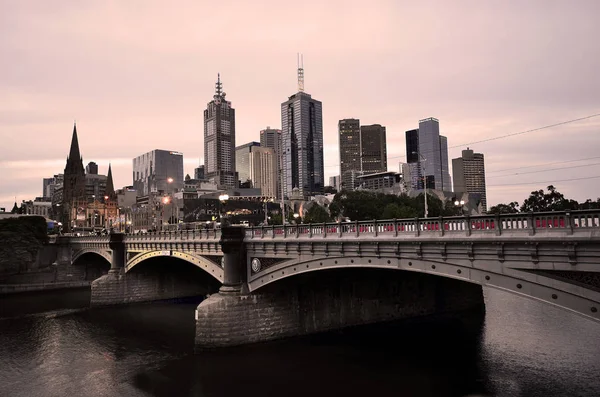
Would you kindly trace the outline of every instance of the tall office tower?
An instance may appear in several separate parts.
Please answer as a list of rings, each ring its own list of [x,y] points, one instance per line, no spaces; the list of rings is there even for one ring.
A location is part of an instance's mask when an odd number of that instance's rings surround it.
[[[55,181],[56,176],[53,178],[43,178],[43,188],[41,197],[51,198],[53,194],[54,187]]]
[[[218,79],[215,85],[215,94],[212,101],[208,103],[207,108],[204,112],[204,152],[205,178],[214,181],[217,185],[228,188],[233,188],[237,186],[238,177],[235,171],[235,111],[231,106],[231,102],[225,99],[226,95],[222,88],[222,84],[220,80],[220,74],[218,74]]]
[[[71,232],[72,224],[76,219],[74,208],[79,200],[85,200],[85,192],[86,184],[85,171],[83,165],[83,161],[79,149],[76,125],[74,125],[71,145],[64,172],[63,183],[61,206],[62,210],[61,220],[66,231]]]
[[[194,169],[194,179],[198,180],[202,180],[205,178],[204,165],[199,165],[198,167]]]
[[[298,188],[299,194],[306,198],[313,195],[322,194],[324,185],[323,140],[322,115],[322,103],[314,99],[308,94],[304,92],[304,69],[299,61],[298,68],[298,92],[290,97],[287,101],[281,104],[282,128],[283,174],[283,194],[287,197],[291,196],[293,188]]]
[[[277,194],[277,176],[276,172],[278,159],[273,149],[263,147],[257,142],[252,142],[242,145],[236,148],[236,170],[240,176],[240,183],[250,182],[251,187],[261,189],[261,195],[264,197],[275,198]]]
[[[339,145],[340,167],[340,175],[341,179],[340,186],[340,190],[353,190],[356,186],[356,177],[360,175],[361,167],[361,131],[359,119],[343,119],[338,122]]]
[[[341,180],[340,176],[333,176],[329,177],[329,186],[333,187],[336,191],[338,191],[340,190],[340,186]]]
[[[386,127],[376,124],[375,125],[361,126],[360,129],[360,154],[361,170],[363,175],[388,171],[387,170],[387,156],[386,133]]]
[[[439,135],[439,120],[432,118],[428,118],[419,121],[418,137],[419,151],[420,155],[426,160],[421,163],[422,171],[426,178],[429,187],[430,180],[436,190],[449,191],[452,189],[448,163],[447,138]]]
[[[475,153],[468,148],[462,151],[462,156],[452,160],[453,170],[454,192],[459,193],[470,193],[479,194],[483,211],[487,211],[486,189],[485,174],[484,155],[480,153]]]
[[[282,144],[282,131],[279,129],[271,129],[268,125],[265,130],[260,130],[260,143],[261,147],[270,148],[274,150],[274,153],[277,159],[276,169],[276,173],[277,191],[276,198],[280,199],[282,186],[281,186],[283,167]]]
[[[140,196],[146,196],[153,192],[157,192],[172,193],[182,188],[184,183],[183,158],[183,154],[179,152],[156,149],[133,159],[133,186]]]
[[[251,181],[250,175],[251,173],[250,153],[254,147],[261,147],[260,143],[256,142],[249,142],[249,143],[236,147],[235,150],[236,165],[235,169],[238,174],[240,184],[246,183],[247,181]]]
[[[423,188],[423,177],[419,153],[419,130],[417,129],[405,131],[406,143],[407,163],[403,165],[401,171],[405,182],[409,188],[418,190]]]
[[[86,175],[87,174],[98,174],[98,165],[94,162],[90,162],[85,168]]]

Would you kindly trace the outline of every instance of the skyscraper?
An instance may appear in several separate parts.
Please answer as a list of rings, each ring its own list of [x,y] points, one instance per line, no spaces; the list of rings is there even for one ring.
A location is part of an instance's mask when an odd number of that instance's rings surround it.
[[[475,153],[469,148],[462,151],[462,156],[452,160],[453,170],[454,192],[459,193],[468,193],[479,194],[483,211],[487,211],[486,189],[485,174],[484,155],[480,153]]]
[[[343,119],[338,122],[339,145],[340,165],[340,171],[341,183],[340,190],[353,190],[356,186],[356,177],[360,175],[361,165],[361,131],[359,119]]]
[[[420,155],[426,160],[421,163],[422,171],[426,178],[429,187],[430,180],[436,190],[447,191],[451,191],[452,188],[448,162],[447,138],[439,134],[439,120],[431,117],[419,121],[418,137],[419,151]]]
[[[251,174],[251,170],[250,154],[253,148],[262,146],[257,142],[251,142],[239,146],[235,148],[236,156],[236,167],[235,169],[238,174],[239,180],[241,184],[251,181],[250,174]]]
[[[222,90],[222,84],[220,80],[220,74],[218,74],[218,79],[215,85],[215,94],[212,101],[208,103],[207,108],[204,112],[204,155],[205,175],[206,179],[212,180],[222,187],[233,188],[237,186],[238,177],[235,171],[235,111],[231,106],[231,102],[225,99],[226,94]]]
[[[373,125],[363,126],[360,127],[360,154],[361,170],[363,175],[388,171],[387,170],[387,156],[386,133],[386,128],[378,124]]]
[[[290,97],[287,101],[281,104],[283,160],[283,188],[284,196],[290,196],[294,188],[298,188],[299,194],[305,197],[322,194],[324,185],[323,142],[322,113],[322,103],[314,99],[308,94],[304,92],[304,68],[299,64],[298,73],[298,92]]]
[[[282,186],[281,186],[283,167],[282,144],[282,131],[279,129],[271,129],[268,125],[265,130],[260,130],[260,146],[264,148],[272,148],[277,159],[276,166],[275,174],[276,184],[276,198],[281,198],[281,192]]]
[[[423,189],[423,176],[419,152],[419,129],[414,129],[405,132],[406,144],[407,161],[406,165],[403,165],[401,170],[405,182],[409,188],[417,190]]]

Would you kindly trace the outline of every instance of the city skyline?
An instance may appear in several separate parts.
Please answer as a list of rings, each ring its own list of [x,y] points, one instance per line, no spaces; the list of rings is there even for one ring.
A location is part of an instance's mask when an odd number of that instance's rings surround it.
[[[598,166],[571,168],[584,162],[524,169],[532,165],[596,157],[600,117],[499,140],[473,144],[478,141],[532,129],[599,113],[597,97],[600,85],[593,73],[600,65],[600,56],[591,39],[600,32],[592,17],[600,11],[596,2],[582,2],[577,10],[557,4],[538,12],[542,2],[496,7],[481,4],[467,9],[437,3],[433,29],[425,30],[417,20],[432,7],[384,2],[367,13],[343,9],[346,16],[338,21],[338,3],[320,5],[320,16],[279,42],[277,38],[278,22],[269,26],[249,23],[239,16],[224,16],[225,22],[247,27],[245,35],[233,33],[214,46],[204,40],[212,24],[198,27],[199,7],[189,2],[186,13],[149,3],[140,11],[134,5],[48,5],[33,2],[26,4],[2,2],[0,56],[12,61],[0,66],[0,103],[4,109],[0,117],[0,166],[3,176],[0,186],[0,207],[12,208],[15,195],[19,203],[40,196],[39,182],[63,171],[74,118],[78,121],[78,135],[85,165],[92,160],[105,170],[111,162],[116,189],[131,184],[131,160],[139,154],[165,147],[184,152],[184,173],[192,175],[203,155],[202,110],[214,90],[214,76],[220,70],[236,103],[237,142],[257,141],[266,124],[280,129],[280,103],[296,89],[296,51],[306,55],[306,90],[323,103],[323,123],[325,179],[339,174],[337,121],[355,116],[365,124],[379,123],[387,127],[388,170],[398,171],[397,164],[406,161],[404,134],[421,119],[433,116],[441,121],[440,133],[448,138],[449,158],[457,158],[466,146],[486,156],[488,206],[514,200],[521,202],[533,191],[552,183],[568,197],[580,200],[600,197],[600,185],[594,181],[554,182],[572,178],[587,178],[600,175]],[[348,37],[342,43],[331,33],[346,17],[375,19],[379,22],[367,36],[362,28],[343,28]],[[285,5],[270,4],[272,15],[286,15]],[[388,40],[384,37],[401,37],[405,28],[415,39]],[[106,19],[111,26],[128,19],[128,25],[105,31]],[[579,21],[565,31],[564,17]],[[349,56],[358,52],[363,59],[349,63]],[[248,6],[240,15],[257,15]],[[171,39],[160,40],[160,35],[168,31]],[[162,17],[162,26],[150,22]],[[534,173],[545,168],[559,170]],[[87,48],[103,49],[99,53]]]

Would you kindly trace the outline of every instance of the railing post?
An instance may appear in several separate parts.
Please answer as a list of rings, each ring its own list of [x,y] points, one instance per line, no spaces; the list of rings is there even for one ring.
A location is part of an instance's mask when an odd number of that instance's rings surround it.
[[[327,234],[327,224],[325,221],[323,224],[323,238],[326,238]]]
[[[502,228],[500,214],[496,214],[495,217],[495,221],[496,235],[500,236],[502,233]]]
[[[565,226],[567,230],[567,234],[572,235],[573,233],[573,222],[572,217],[570,212],[566,212],[565,215]]]
[[[534,212],[530,212],[529,215],[529,222],[530,224],[529,235],[535,235],[536,231],[535,231]]]
[[[419,218],[417,217],[415,217],[415,236],[418,237],[419,237],[420,233],[420,227]]]
[[[376,218],[373,222],[374,232],[374,236],[377,237],[378,235],[378,226]]]
[[[467,213],[464,217],[466,236],[470,236],[471,234],[471,224],[470,217]]]
[[[356,237],[359,237],[359,221],[357,221],[359,220],[355,221],[355,229]]]
[[[300,237],[299,236],[299,226],[297,223],[295,226],[296,234],[296,238]]]
[[[398,235],[398,227],[397,220],[395,217],[393,221],[394,229],[394,236],[397,237]]]
[[[441,236],[444,236],[444,222],[443,217],[441,214],[438,221],[439,223],[440,232]]]
[[[310,223],[308,224],[309,232],[309,238],[313,237],[312,236],[312,224]]]
[[[341,237],[342,237],[342,227],[341,218],[338,222],[338,236]]]

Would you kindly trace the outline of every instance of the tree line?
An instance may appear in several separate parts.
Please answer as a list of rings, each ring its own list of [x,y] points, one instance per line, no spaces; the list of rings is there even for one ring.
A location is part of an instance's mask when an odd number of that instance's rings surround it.
[[[600,197],[595,201],[589,199],[581,203],[572,199],[568,199],[552,185],[547,187],[547,193],[543,190],[532,191],[529,197],[524,200],[523,204],[519,206],[518,202],[514,201],[506,204],[501,203],[494,206],[489,209],[488,213],[496,214],[500,214],[524,212],[537,212],[560,211],[575,210],[596,209],[600,209]]]

